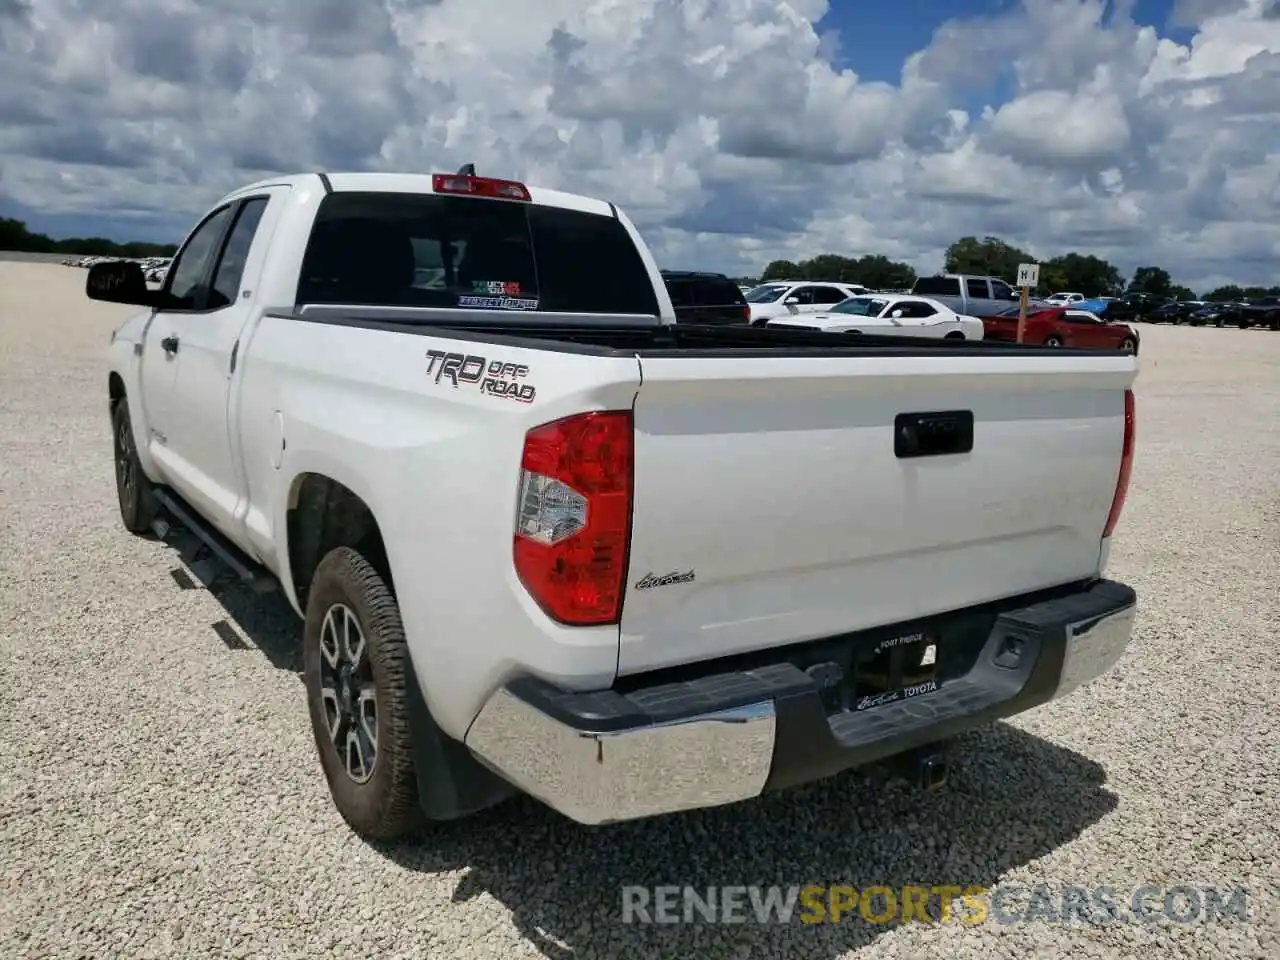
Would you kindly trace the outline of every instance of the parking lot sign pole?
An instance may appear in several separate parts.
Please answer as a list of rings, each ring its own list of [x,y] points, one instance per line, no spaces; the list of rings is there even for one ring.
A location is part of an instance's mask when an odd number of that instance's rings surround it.
[[[1020,305],[1016,339],[1018,343],[1022,343],[1024,339],[1025,327],[1029,296],[1029,289],[1038,285],[1039,264],[1020,264],[1017,273],[1017,285],[1020,291]]]

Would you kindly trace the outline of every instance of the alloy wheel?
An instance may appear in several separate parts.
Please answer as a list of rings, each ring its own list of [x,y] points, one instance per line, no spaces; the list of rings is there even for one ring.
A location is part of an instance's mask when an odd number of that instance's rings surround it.
[[[324,617],[320,638],[320,690],[328,734],[347,776],[356,783],[366,783],[373,774],[377,760],[378,734],[377,694],[368,653],[368,645],[359,621],[354,612],[346,604],[338,603],[331,606]]]

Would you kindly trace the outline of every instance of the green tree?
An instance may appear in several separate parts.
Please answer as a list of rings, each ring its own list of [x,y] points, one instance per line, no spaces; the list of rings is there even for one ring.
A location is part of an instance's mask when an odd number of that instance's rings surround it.
[[[761,275],[761,282],[794,280],[800,278],[800,270],[796,263],[786,260],[775,260],[768,264]]]
[[[1218,287],[1206,294],[1204,300],[1211,302],[1233,302],[1238,301],[1244,298],[1245,291],[1238,285],[1231,284]]]
[[[1175,284],[1171,287],[1170,296],[1179,301],[1192,301],[1198,299],[1194,291],[1188,287],[1181,285]]]
[[[856,261],[838,254],[824,253],[798,264],[801,279],[855,282],[854,275],[857,268]]]
[[[151,256],[172,256],[178,247],[174,244],[161,244],[142,242],[119,243],[107,238],[71,238],[55,240],[43,234],[30,232],[25,222],[10,218],[0,218],[0,250],[42,253],[57,253],[141,258]]]
[[[910,289],[916,280],[916,272],[909,264],[891,260],[887,256],[876,254],[867,254],[854,261],[853,282],[874,290]]]
[[[1170,274],[1162,268],[1154,266],[1140,266],[1135,272],[1128,285],[1127,292],[1132,293],[1144,293],[1159,297],[1167,297],[1171,296],[1173,285]]]
[[[914,269],[908,264],[891,260],[881,254],[868,254],[856,259],[837,254],[825,253],[797,263],[776,260],[765,269],[763,280],[789,280],[836,281],[858,284],[873,289],[890,289],[909,288],[914,283],[916,276]]]
[[[1042,262],[1038,290],[1046,294],[1061,291],[1078,292],[1090,297],[1118,295],[1124,288],[1124,281],[1118,269],[1111,263],[1095,256],[1072,252]]]
[[[947,249],[944,264],[945,272],[998,277],[1011,284],[1016,281],[1017,268],[1020,264],[1036,262],[1030,254],[996,237],[988,236],[980,240],[973,236],[967,236],[959,239]]]

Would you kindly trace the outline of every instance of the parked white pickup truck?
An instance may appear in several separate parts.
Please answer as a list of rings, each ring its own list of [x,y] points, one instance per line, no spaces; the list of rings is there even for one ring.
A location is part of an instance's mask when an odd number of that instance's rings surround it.
[[[223,199],[188,235],[159,290],[149,291],[136,263],[100,263],[86,278],[90,298],[146,308],[113,333],[108,384],[123,525],[139,534],[187,527],[244,579],[278,586],[301,617],[305,686],[320,759],[338,811],[359,835],[380,839],[476,811],[523,790],[582,823],[602,823],[738,801],[890,757],[905,757],[931,786],[946,774],[938,746],[960,731],[1058,698],[1109,669],[1127,647],[1137,603],[1133,589],[1103,577],[1110,540],[1125,499],[1133,447],[1133,356],[1007,344],[850,336],[766,328],[678,325],[657,266],[630,220],[608,202],[473,175],[309,174],[255,183]]]

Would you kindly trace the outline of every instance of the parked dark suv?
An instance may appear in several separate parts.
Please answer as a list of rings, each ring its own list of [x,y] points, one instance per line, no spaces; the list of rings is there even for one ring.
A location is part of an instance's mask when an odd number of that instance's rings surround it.
[[[1168,299],[1145,293],[1129,293],[1107,303],[1103,316],[1109,321],[1120,322],[1145,320],[1168,301]]]
[[[1280,297],[1274,296],[1267,296],[1246,301],[1242,305],[1241,315],[1238,320],[1238,325],[1242,328],[1247,328],[1253,326],[1266,326],[1275,331],[1280,331]]]
[[[749,308],[739,287],[725,275],[712,273],[663,270],[662,274],[673,305],[678,323],[728,325],[749,323]]]

